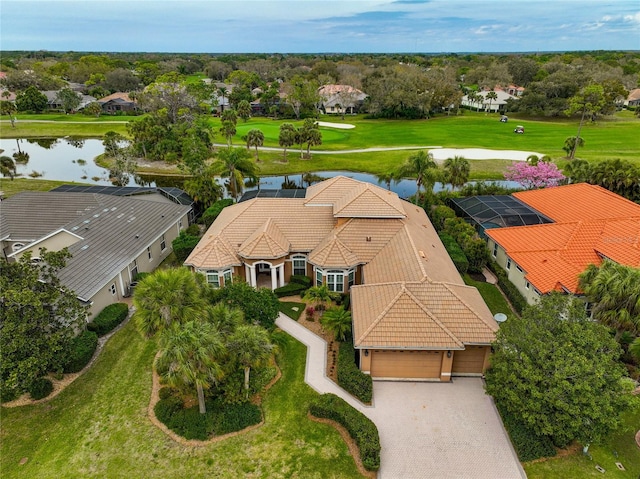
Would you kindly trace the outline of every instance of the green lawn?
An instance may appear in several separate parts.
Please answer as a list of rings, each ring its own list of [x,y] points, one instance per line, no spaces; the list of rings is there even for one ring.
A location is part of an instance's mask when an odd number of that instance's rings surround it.
[[[306,307],[305,303],[295,302],[280,301],[280,312],[297,321]]]
[[[77,183],[64,181],[60,181],[39,179],[19,178],[11,179],[0,176],[0,191],[3,191],[5,199],[21,191],[49,191],[52,189],[64,184],[83,184],[81,183]]]
[[[596,478],[637,479],[640,475],[640,450],[636,445],[634,439],[635,432],[640,428],[640,397],[635,396],[635,409],[628,412],[624,415],[624,423],[620,430],[609,437],[604,444],[591,446],[588,452],[592,455],[593,461],[581,454],[581,450],[569,456],[552,458],[543,462],[533,463],[525,463],[524,467],[529,479],[571,479]],[[627,471],[621,471],[617,469],[615,462],[621,462]],[[603,474],[595,469],[595,465],[601,465],[607,472]],[[617,458],[613,452],[617,452]]]
[[[2,407],[2,477],[33,478],[94,477],[98,478],[143,477],[152,478],[185,477],[328,478],[355,478],[360,476],[344,442],[332,427],[310,421],[306,416],[308,403],[318,395],[303,382],[306,348],[289,337],[280,362],[283,376],[265,396],[263,404],[266,424],[256,430],[204,447],[185,447],[175,443],[150,423],[146,415],[151,385],[151,365],[156,349],[153,341],[143,341],[130,323],[111,338],[94,366],[52,401],[38,405],[11,409]],[[28,458],[26,465],[18,465],[22,458]]]
[[[484,282],[476,281],[466,274],[465,274],[463,278],[466,284],[477,288],[490,310],[492,314],[501,313],[506,313],[508,318],[513,318],[515,314],[496,285]]]

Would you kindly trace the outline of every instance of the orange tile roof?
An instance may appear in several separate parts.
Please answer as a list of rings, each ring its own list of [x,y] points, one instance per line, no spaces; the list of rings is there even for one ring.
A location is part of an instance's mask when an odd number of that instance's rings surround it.
[[[239,266],[243,263],[223,237],[219,236],[203,244],[201,248],[194,249],[185,262],[186,265],[197,265],[199,269],[219,269],[234,266]]]
[[[249,259],[271,259],[280,258],[287,255],[290,251],[291,245],[287,238],[283,234],[271,218],[269,218],[262,227],[255,231],[240,247],[238,252],[241,257]]]
[[[353,218],[357,217],[370,218],[402,218],[406,216],[402,203],[397,194],[368,183],[362,183],[352,188],[349,194],[345,195],[334,204],[333,211],[335,217],[344,217]]]
[[[491,229],[486,231],[487,235],[500,245],[514,262],[526,272],[525,278],[543,294],[556,290],[565,290],[579,294],[578,275],[591,264],[600,265],[603,257],[625,265],[640,267],[640,206],[602,188],[583,183],[558,187],[514,193],[519,199],[558,222],[549,224]]]
[[[350,268],[362,262],[357,257],[335,234],[328,237],[309,254],[309,262],[322,268]]]

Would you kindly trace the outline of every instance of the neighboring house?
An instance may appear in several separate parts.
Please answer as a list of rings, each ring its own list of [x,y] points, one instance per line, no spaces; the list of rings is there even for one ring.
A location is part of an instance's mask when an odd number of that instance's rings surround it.
[[[213,93],[212,108],[212,112],[218,114],[222,113],[226,109],[232,108],[229,101],[229,95],[233,90],[233,84],[228,84],[221,82],[214,82],[215,89]],[[221,91],[224,91],[224,95],[221,94]]]
[[[58,98],[59,91],[42,91],[41,93],[47,97],[47,109],[52,110],[63,110],[63,105],[59,102]],[[88,104],[96,101],[95,97],[77,92],[75,92],[80,100],[80,104],[78,105],[77,110],[81,110]]]
[[[137,102],[131,99],[127,93],[123,92],[117,92],[97,100],[101,105],[103,112],[110,114],[115,114],[119,112],[131,112],[137,110]]]
[[[497,99],[490,100],[486,97],[489,90],[480,92],[478,93],[483,97],[481,101],[470,101],[467,95],[463,95],[461,104],[472,109],[492,112],[505,111],[508,100],[518,100],[519,98],[501,89],[497,88],[493,90],[497,94]]]
[[[603,188],[585,183],[568,185],[513,193],[517,199],[549,218],[554,223],[535,225],[487,229],[486,233],[491,254],[498,264],[507,271],[509,278],[531,304],[535,303],[540,295],[556,291],[581,295],[577,277],[591,264],[600,265],[605,258],[627,266],[640,267],[640,206]]]
[[[204,275],[212,286],[220,287],[232,280],[244,280],[253,286],[266,286],[273,289],[287,284],[292,274],[303,274],[311,277],[315,286],[326,285],[331,291],[351,294],[354,342],[361,369],[377,378],[404,378],[449,381],[452,375],[482,375],[487,367],[491,341],[495,338],[497,324],[477,290],[464,284],[423,209],[400,199],[396,194],[371,184],[339,176],[309,187],[303,198],[257,197],[225,208],[184,263]]]
[[[510,95],[519,97],[523,95],[525,88],[514,85],[508,85],[510,86],[503,88],[497,87],[493,90],[497,90],[496,91],[500,89],[504,91]]]
[[[124,197],[102,194],[59,192],[23,192],[1,201],[0,206],[0,242],[4,257],[9,261],[17,260],[24,252],[31,251],[33,260],[37,260],[41,248],[57,251],[67,246],[72,256],[59,274],[61,282],[75,292],[79,300],[89,307],[90,315],[95,315],[108,305],[119,301],[131,293],[131,285],[138,273],[152,271],[172,252],[172,242],[189,223],[190,207],[174,203],[159,194]]]
[[[322,86],[317,90],[321,98],[319,109],[328,114],[355,114],[361,106],[367,95],[361,91],[349,85],[342,85],[331,84]]]
[[[640,105],[640,89],[635,89],[630,91],[628,96],[625,102],[624,101],[624,106],[631,107],[639,107]]]

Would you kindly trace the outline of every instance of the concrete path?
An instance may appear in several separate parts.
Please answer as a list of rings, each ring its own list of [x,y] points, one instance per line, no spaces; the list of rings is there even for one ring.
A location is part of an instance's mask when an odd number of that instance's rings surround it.
[[[276,321],[276,325],[307,346],[305,382],[318,392],[336,394],[374,421],[379,431],[382,449],[381,454],[381,468],[378,474],[378,479],[419,479],[424,478],[441,479],[521,479],[526,477],[509,441],[491,397],[485,395],[482,381],[478,378],[459,378],[450,383],[410,382],[392,382],[374,381],[374,406],[365,406],[325,376],[327,342],[282,313]]]

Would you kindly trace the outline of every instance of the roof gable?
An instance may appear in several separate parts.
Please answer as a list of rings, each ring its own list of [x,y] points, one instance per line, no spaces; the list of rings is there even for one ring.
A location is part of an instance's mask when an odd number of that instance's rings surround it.
[[[373,185],[369,183],[360,183],[334,204],[333,211],[335,217],[340,217],[389,218],[404,218],[406,214],[402,206],[402,203],[397,194]]]
[[[272,219],[270,217],[260,229],[256,230],[240,247],[238,251],[239,255],[248,259],[272,259],[279,258],[288,254],[291,247],[290,243]]]
[[[198,269],[219,269],[235,265],[240,265],[241,261],[229,244],[225,241],[223,237],[218,236],[196,251],[193,251],[185,261],[185,265],[198,265]]]
[[[313,251],[309,256],[309,262],[317,266],[325,268],[350,268],[362,262],[335,234],[330,236]]]

